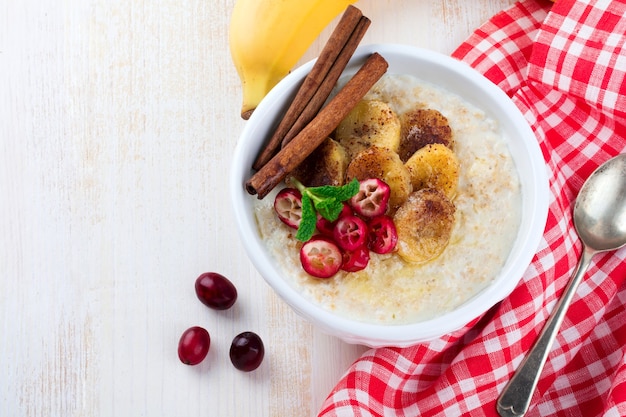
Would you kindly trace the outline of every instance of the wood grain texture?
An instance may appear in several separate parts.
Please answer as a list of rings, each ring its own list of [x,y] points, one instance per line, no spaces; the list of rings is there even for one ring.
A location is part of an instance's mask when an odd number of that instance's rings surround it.
[[[22,1],[0,0],[0,299],[0,416],[314,416],[339,376],[366,348],[348,345],[322,333],[298,317],[269,289],[244,254],[231,215],[227,178],[232,152],[245,122],[239,118],[241,89],[228,52],[228,19],[235,0],[183,1],[110,0]],[[361,0],[356,4],[373,21],[363,43],[395,42],[407,43],[449,53],[482,22],[513,0],[385,0]],[[236,307],[226,312],[210,311],[195,299],[194,279],[203,271],[218,271],[232,279],[240,293]],[[253,374],[236,371],[227,358],[232,337],[244,330],[259,332],[266,344],[267,358]],[[213,343],[207,360],[198,367],[182,366],[175,352],[180,333],[193,325],[202,325],[210,331]],[[329,26],[301,61],[315,57],[331,30]]]

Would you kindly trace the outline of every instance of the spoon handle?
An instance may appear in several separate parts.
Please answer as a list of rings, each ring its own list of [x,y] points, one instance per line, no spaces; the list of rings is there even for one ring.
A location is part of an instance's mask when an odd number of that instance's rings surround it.
[[[580,260],[562,295],[551,314],[534,345],[523,360],[513,376],[502,392],[497,402],[497,410],[501,417],[523,416],[529,408],[532,396],[536,387],[547,358],[565,315],[578,286],[584,275],[595,252],[584,247]]]

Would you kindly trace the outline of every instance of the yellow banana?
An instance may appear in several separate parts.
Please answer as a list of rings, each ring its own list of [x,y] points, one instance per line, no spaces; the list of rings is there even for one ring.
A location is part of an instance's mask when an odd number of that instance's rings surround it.
[[[351,157],[355,156],[361,151],[372,145],[387,148],[397,153],[400,141],[401,126],[400,119],[387,103],[377,100],[361,100],[342,122],[337,126],[335,134],[335,139],[345,147]]]
[[[237,0],[231,16],[229,35],[230,53],[242,83],[243,102],[241,113],[242,118],[247,119],[266,94],[284,77],[289,73],[324,28],[350,4],[357,0]]]

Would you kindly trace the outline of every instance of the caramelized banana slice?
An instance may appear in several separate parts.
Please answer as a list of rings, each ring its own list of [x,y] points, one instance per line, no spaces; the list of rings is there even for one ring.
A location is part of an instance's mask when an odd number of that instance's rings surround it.
[[[372,145],[387,148],[397,152],[400,142],[400,119],[387,103],[376,100],[361,100],[343,121],[337,127],[335,133],[335,139],[346,148],[350,158],[352,158],[361,151]]]
[[[299,180],[303,185],[314,187],[314,186],[331,185],[335,186],[344,185],[345,175],[349,160],[346,151],[341,145],[331,138],[326,138],[319,147],[300,164],[295,170],[291,172],[291,175]]]
[[[440,255],[448,244],[453,229],[455,218],[455,207],[449,199],[438,189],[425,188],[411,194],[409,198],[395,213],[394,220],[398,235],[397,252],[406,262],[423,263],[433,259]]]
[[[405,164],[410,174],[413,190],[418,190],[424,188],[437,188],[444,192],[449,199],[453,199],[456,194],[460,168],[458,159],[453,151],[449,148],[442,144],[429,144],[418,150]]]
[[[399,206],[405,202],[412,191],[411,178],[408,170],[404,165],[396,152],[384,147],[374,146],[370,146],[356,155],[348,166],[346,174],[346,180],[350,180],[355,177],[359,180],[364,180],[370,178],[377,178],[383,181],[390,187],[389,212],[394,212]]]
[[[398,152],[403,162],[405,162],[419,149],[429,144],[439,143],[452,148],[453,141],[452,132],[448,122],[447,118],[438,111],[434,109],[415,109],[400,115],[401,127],[400,143]]]

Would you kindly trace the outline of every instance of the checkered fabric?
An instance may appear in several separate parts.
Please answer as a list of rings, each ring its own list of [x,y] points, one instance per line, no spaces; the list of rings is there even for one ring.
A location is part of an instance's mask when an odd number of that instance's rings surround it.
[[[470,64],[507,92],[525,116],[535,132],[549,170],[551,198],[545,233],[532,263],[513,293],[483,316],[457,332],[431,342],[405,348],[382,348],[369,350],[350,367],[323,404],[319,416],[497,416],[495,404],[498,396],[537,337],[575,267],[581,252],[581,245],[573,227],[572,203],[584,181],[600,163],[626,150],[626,0],[558,0],[555,4],[542,0],[523,0],[489,20],[454,52],[453,56]],[[595,257],[571,305],[547,362],[527,416],[626,416],[626,264],[626,249]]]

